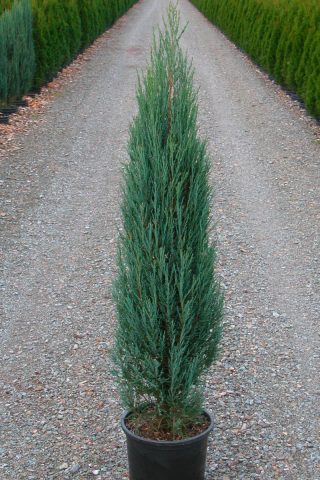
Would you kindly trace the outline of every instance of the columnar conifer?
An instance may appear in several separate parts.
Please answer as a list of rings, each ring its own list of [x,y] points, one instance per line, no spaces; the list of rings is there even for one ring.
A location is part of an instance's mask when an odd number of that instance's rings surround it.
[[[196,419],[202,411],[202,377],[216,357],[222,311],[222,298],[214,276],[214,250],[209,244],[209,212],[210,190],[208,182],[209,163],[205,142],[199,139],[197,128],[197,96],[193,88],[193,68],[179,45],[180,32],[178,11],[171,5],[165,28],[154,41],[150,61],[146,74],[139,79],[137,90],[138,113],[132,124],[128,149],[130,160],[125,169],[125,181],[122,206],[123,232],[120,236],[117,279],[115,285],[115,297],[118,315],[118,328],[115,347],[115,361],[123,400],[126,407],[136,413],[146,406],[153,406],[157,429],[175,434],[182,432],[187,423]]]
[[[0,104],[5,105],[15,100],[24,93],[31,85],[34,73],[35,65],[35,59],[32,32],[32,19],[31,4],[30,0],[15,0],[9,9],[9,3],[4,4],[6,7],[0,17]]]

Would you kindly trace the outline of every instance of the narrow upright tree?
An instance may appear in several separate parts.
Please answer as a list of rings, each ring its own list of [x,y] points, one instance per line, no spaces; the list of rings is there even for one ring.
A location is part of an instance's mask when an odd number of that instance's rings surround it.
[[[126,167],[122,206],[123,228],[120,238],[117,279],[115,283],[115,295],[118,317],[118,326],[114,356],[123,400],[138,425],[149,421],[149,429],[162,433],[171,439],[185,437],[189,424],[198,421],[203,409],[203,375],[216,357],[222,313],[222,297],[214,275],[214,250],[209,243],[209,206],[211,193],[208,181],[209,164],[205,142],[199,139],[197,127],[197,95],[193,87],[193,67],[179,45],[181,34],[177,9],[171,4],[164,30],[154,39],[150,63],[145,74],[139,80],[137,89],[138,113],[132,124],[128,149],[130,160]]]
[[[0,106],[5,106],[16,101],[17,98],[25,93],[30,87],[32,83],[35,67],[35,57],[32,33],[32,17],[31,0],[15,0],[9,10],[9,2],[3,4],[7,7],[0,16]]]

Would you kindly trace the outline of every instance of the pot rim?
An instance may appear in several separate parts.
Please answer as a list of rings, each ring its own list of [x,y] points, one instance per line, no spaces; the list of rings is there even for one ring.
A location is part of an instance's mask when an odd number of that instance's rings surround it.
[[[203,413],[208,419],[210,423],[207,429],[199,434],[194,436],[179,440],[155,440],[142,437],[134,433],[125,426],[125,421],[131,412],[129,411],[124,412],[121,418],[121,426],[125,434],[129,437],[141,443],[147,443],[153,445],[165,445],[169,446],[182,445],[188,445],[196,442],[209,435],[213,428],[214,422],[212,414],[205,409],[204,408]]]

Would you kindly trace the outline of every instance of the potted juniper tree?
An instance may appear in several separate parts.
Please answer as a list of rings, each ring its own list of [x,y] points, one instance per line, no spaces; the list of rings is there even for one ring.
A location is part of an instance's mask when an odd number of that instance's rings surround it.
[[[197,95],[193,87],[193,67],[178,43],[182,33],[177,9],[171,4],[163,29],[154,38],[150,62],[145,74],[139,77],[137,91],[138,113],[132,124],[128,149],[130,160],[126,167],[122,205],[123,230],[120,234],[117,277],[114,285],[118,320],[114,357],[122,399],[127,412],[122,419],[122,427],[127,437],[130,480],[200,480],[204,478],[207,439],[213,425],[211,415],[203,409],[203,376],[216,357],[220,331],[223,303],[219,287],[214,275],[215,252],[209,241],[209,205],[211,193],[208,180],[209,163],[205,143],[199,139],[197,129]]]

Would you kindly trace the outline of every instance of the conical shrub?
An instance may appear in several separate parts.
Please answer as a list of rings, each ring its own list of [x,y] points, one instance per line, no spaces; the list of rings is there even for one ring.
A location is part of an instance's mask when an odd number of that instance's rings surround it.
[[[202,383],[203,375],[216,357],[219,338],[222,312],[222,299],[214,274],[215,251],[209,243],[209,205],[211,192],[208,182],[209,162],[205,144],[197,135],[197,96],[193,88],[193,68],[179,45],[180,32],[178,11],[171,5],[164,31],[154,40],[150,63],[144,76],[140,78],[137,89],[138,113],[132,124],[128,149],[130,160],[126,167],[122,206],[123,232],[120,236],[117,278],[115,284],[115,299],[117,307],[118,325],[114,356],[124,405],[135,414],[143,413],[146,406],[152,409],[151,419],[160,431],[167,432],[173,437],[183,434],[186,425],[198,418],[202,410]]]
[[[4,10],[0,17],[0,105],[6,105],[12,103],[19,97],[25,93],[32,83],[35,67],[35,58],[32,31],[32,17],[31,4],[30,0],[16,0],[10,8]]]

